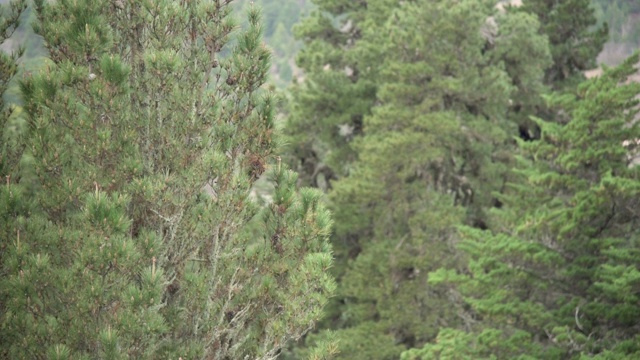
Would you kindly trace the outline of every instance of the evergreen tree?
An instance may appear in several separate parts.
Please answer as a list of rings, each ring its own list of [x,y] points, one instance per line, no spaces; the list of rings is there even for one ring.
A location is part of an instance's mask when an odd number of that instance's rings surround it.
[[[26,1],[14,1],[6,5],[2,5],[0,8],[0,44],[4,44],[6,40],[10,38],[19,25],[19,20],[20,16],[26,7]],[[9,81],[16,71],[15,63],[17,54],[7,54],[2,51],[0,59],[2,68],[0,80],[0,90],[4,93],[7,89]]]
[[[493,191],[500,191],[507,177],[518,117],[527,111],[526,107],[537,101],[542,90],[543,69],[550,63],[548,44],[537,32],[539,25],[535,17],[525,13],[498,14],[492,1],[471,0],[452,3],[445,1],[419,1],[392,6],[391,1],[368,2],[368,10],[359,24],[361,36],[348,50],[334,49],[335,59],[354,59],[353,81],[343,70],[331,73],[333,66],[309,74],[298,93],[293,95],[294,111],[308,111],[310,103],[322,113],[309,120],[317,136],[331,152],[352,151],[356,160],[335,157],[350,168],[334,184],[328,195],[337,218],[335,244],[338,261],[339,295],[330,310],[325,327],[336,330],[330,334],[340,337],[340,357],[347,359],[396,359],[404,349],[433,340],[441,326],[460,324],[458,302],[447,290],[427,284],[427,273],[441,266],[456,266],[461,260],[453,245],[457,240],[455,227],[463,223],[484,227],[486,209],[495,205]],[[359,134],[330,143],[331,139],[341,139],[335,119],[346,120],[339,111],[354,98],[344,98],[343,90],[365,103],[354,88],[370,83],[375,96],[362,116],[363,123]],[[303,55],[315,61],[323,56],[317,52],[318,48],[333,48],[321,37],[313,42]],[[308,338],[308,344],[324,339],[321,333]],[[336,90],[320,92],[319,82]],[[514,106],[519,106],[523,109],[515,116]],[[341,89],[343,82],[353,85]],[[292,113],[294,122],[299,113]]]
[[[2,358],[157,358],[274,359],[288,340],[299,338],[320,318],[322,308],[335,287],[327,271],[333,261],[328,239],[331,222],[318,190],[295,191],[296,175],[274,160],[279,140],[274,127],[273,97],[262,89],[270,64],[270,54],[261,43],[260,11],[252,7],[248,13],[249,27],[238,34],[229,1],[62,1],[35,1],[39,21],[35,30],[45,38],[52,63],[43,70],[20,81],[28,127],[25,137],[12,148],[3,147],[2,160],[12,151],[20,156],[17,171],[3,165],[2,176],[9,180],[0,190],[2,254],[0,272],[0,345]],[[274,184],[273,201],[261,206],[249,196],[252,184],[266,171]]]
[[[381,65],[380,60],[383,56],[380,46],[373,42],[362,42],[361,37],[376,38],[379,44],[384,42],[382,26],[397,2],[388,0],[377,0],[369,2],[356,2],[348,0],[314,0],[315,10],[296,27],[296,35],[304,45],[295,61],[304,73],[304,80],[291,86],[286,128],[289,145],[289,162],[301,175],[301,182],[326,190],[331,187],[331,182],[348,174],[357,156],[352,146],[352,140],[362,134],[364,117],[375,103],[377,75]]]
[[[26,126],[23,115],[22,108],[5,100],[5,94],[18,70],[17,62],[20,53],[7,54],[0,50],[0,172],[3,182],[10,182],[12,177],[16,176],[20,156],[17,147],[20,136],[24,131]],[[0,5],[0,45],[4,45],[6,40],[10,38],[18,27],[20,18],[27,6],[26,1],[15,1],[7,5]],[[9,194],[1,192],[2,196],[0,203],[0,234],[4,235],[11,224],[6,213],[6,202],[13,199],[4,197]],[[7,244],[3,241],[0,245],[0,261],[4,261]],[[4,353],[0,351],[0,356],[4,357]]]
[[[25,133],[27,125],[22,108],[8,100],[7,92],[15,78],[18,71],[17,61],[22,54],[22,50],[8,54],[0,50],[0,172],[3,181],[9,181],[17,175],[20,157],[20,138]],[[20,25],[20,19],[27,7],[26,1],[14,1],[9,4],[0,6],[0,45],[4,45],[7,40],[11,38]],[[8,218],[1,217],[0,230],[10,226]],[[0,248],[0,261],[4,257],[6,243],[1,243]]]
[[[465,228],[460,246],[469,257],[469,264],[463,271],[443,270],[431,274],[430,282],[456,284],[450,291],[460,292],[468,304],[467,332],[441,331],[441,336],[463,353],[472,353],[474,357],[567,359],[572,358],[631,359],[640,356],[640,340],[637,329],[639,269],[638,197],[640,190],[637,150],[640,129],[636,120],[640,84],[627,82],[639,58],[635,55],[618,68],[606,70],[602,77],[583,83],[574,95],[556,97],[552,101],[564,110],[567,121],[538,121],[542,129],[541,141],[521,144],[526,155],[520,172],[526,181],[504,197],[505,208],[496,210],[491,231]],[[404,359],[434,359],[444,351],[439,344],[429,344],[422,349],[405,353]]]
[[[548,0],[523,0],[521,8],[510,7],[515,11],[523,11],[536,15],[542,25],[540,31],[549,38],[553,61],[553,65],[546,70],[545,82],[556,90],[576,86],[583,78],[582,72],[597,67],[596,59],[608,39],[608,27],[606,23],[595,29],[594,28],[597,22],[590,0],[566,0],[562,1]]]

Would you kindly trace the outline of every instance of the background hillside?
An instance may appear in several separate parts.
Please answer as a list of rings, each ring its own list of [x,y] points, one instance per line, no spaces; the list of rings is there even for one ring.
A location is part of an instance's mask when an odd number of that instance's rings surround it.
[[[610,38],[604,49],[598,58],[598,62],[610,65],[615,65],[620,63],[638,49],[640,44],[640,1],[632,0],[594,0],[593,3],[599,23],[607,22],[610,30]]]
[[[284,88],[291,82],[294,76],[301,76],[300,70],[295,66],[295,56],[302,43],[295,39],[293,32],[296,23],[313,9],[313,5],[310,0],[259,0],[255,1],[247,0],[238,0],[234,3],[236,8],[246,11],[249,6],[253,5],[262,8],[263,17],[264,35],[265,41],[269,47],[273,50],[272,71],[272,82],[279,88]]]

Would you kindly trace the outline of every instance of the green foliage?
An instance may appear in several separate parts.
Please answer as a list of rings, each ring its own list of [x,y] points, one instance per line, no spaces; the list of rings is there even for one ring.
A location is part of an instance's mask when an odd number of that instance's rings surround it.
[[[252,7],[261,9],[264,19],[264,38],[265,42],[273,51],[274,62],[271,71],[273,76],[272,80],[276,87],[282,89],[289,85],[295,76],[299,76],[300,72],[294,63],[294,59],[302,44],[294,38],[294,26],[300,19],[308,14],[313,7],[313,5],[310,0],[238,0],[233,2],[235,9],[248,9]]]
[[[370,41],[357,41],[366,32],[367,36],[380,38],[379,30],[394,4],[388,1],[376,1],[366,4],[349,1],[334,1],[313,1],[317,8],[296,27],[296,37],[305,43],[296,60],[297,64],[304,72],[304,81],[294,84],[289,92],[290,96],[285,130],[289,136],[289,162],[301,175],[302,182],[326,190],[331,186],[331,181],[346,175],[350,170],[350,165],[357,157],[350,140],[362,134],[364,116],[368,114],[375,101],[376,91],[376,79],[380,64],[382,49]]]
[[[427,273],[441,267],[457,267],[462,261],[454,246],[458,239],[455,228],[462,223],[484,227],[485,211],[496,203],[492,192],[500,190],[507,178],[517,123],[541,102],[543,69],[551,63],[547,40],[538,34],[538,21],[527,13],[498,13],[491,1],[434,2],[430,1],[405,2],[371,1],[365,6],[352,2],[325,1],[299,28],[299,35],[307,45],[297,59],[306,72],[305,80],[292,90],[288,130],[291,134],[293,161],[312,185],[326,188],[336,217],[335,245],[338,265],[335,271],[340,281],[338,297],[330,308],[326,326],[341,338],[339,359],[397,358],[406,347],[419,346],[435,338],[441,325],[460,325],[461,300],[443,287],[428,284]],[[309,336],[310,343],[324,335]]]
[[[0,358],[241,358],[274,359],[289,340],[300,338],[320,319],[322,310],[336,286],[328,271],[332,264],[332,250],[328,241],[332,223],[318,190],[295,190],[297,175],[274,161],[280,141],[275,127],[273,95],[261,89],[270,68],[270,52],[263,46],[259,11],[248,11],[248,28],[238,32],[231,7],[221,2],[192,1],[188,2],[64,1],[36,2],[38,21],[35,28],[45,38],[52,63],[19,82],[24,105],[13,113],[27,123],[20,138],[2,147],[2,176],[8,183],[0,188],[1,248],[0,287]],[[261,207],[250,195],[253,184],[265,172],[274,184],[273,202]]]
[[[583,83],[574,95],[551,99],[570,117],[565,126],[553,121],[537,120],[542,129],[542,140],[521,144],[526,156],[520,167],[525,184],[513,187],[503,198],[506,204],[503,209],[494,211],[493,231],[462,228],[463,240],[459,246],[470,258],[465,271],[439,270],[430,277],[431,283],[451,286],[452,291],[459,291],[469,306],[467,332],[456,334],[456,341],[465,342],[470,334],[480,334],[492,329],[500,335],[497,347],[489,352],[503,359],[504,351],[511,351],[508,359],[526,355],[538,358],[634,358],[640,349],[634,320],[640,313],[636,297],[638,250],[638,197],[640,190],[635,146],[640,133],[636,120],[640,85],[626,80],[636,72],[637,54],[618,68],[607,69],[602,77]],[[508,344],[523,336],[528,339],[520,349],[507,349]],[[471,343],[472,351],[484,351],[483,346]],[[421,351],[428,354],[435,345],[428,345]],[[440,334],[452,334],[451,330],[442,330]]]
[[[0,7],[0,44],[4,44],[6,40],[10,38],[19,26],[20,22],[20,17],[26,8],[26,1],[11,1],[7,7],[7,5]],[[21,52],[9,54],[0,51],[0,94],[4,94],[8,87],[9,82],[15,74],[17,70],[16,65],[16,61]],[[1,104],[4,110],[4,101]]]
[[[517,355],[520,353],[525,353],[531,338],[528,334],[522,332],[510,338],[509,342],[505,342],[501,332],[493,329],[487,329],[478,334],[469,333],[464,331],[451,329],[446,328],[440,331],[437,338],[431,343],[427,344],[421,349],[414,349],[408,350],[402,353],[401,360],[429,360],[433,359],[446,360],[490,360],[507,358],[524,360],[528,359],[532,360],[536,357],[524,355]]]
[[[556,89],[571,88],[576,86],[583,78],[582,72],[596,67],[596,58],[602,50],[605,43],[608,39],[609,31],[606,23],[594,29],[597,22],[590,0],[571,0],[559,1],[537,0],[524,0],[521,7],[510,7],[511,11],[522,11],[536,15],[541,24],[540,32],[548,37],[554,64],[546,70],[545,83]]]
[[[26,130],[26,123],[22,109],[11,102],[5,102],[5,95],[9,88],[12,80],[18,71],[17,59],[24,53],[20,50],[10,54],[0,51],[0,149],[0,173],[6,176],[10,176],[15,175],[15,171],[18,164],[18,154],[12,150],[19,138]],[[20,18],[27,6],[26,1],[13,1],[8,5],[0,6],[0,45],[3,45],[13,34],[20,24]]]

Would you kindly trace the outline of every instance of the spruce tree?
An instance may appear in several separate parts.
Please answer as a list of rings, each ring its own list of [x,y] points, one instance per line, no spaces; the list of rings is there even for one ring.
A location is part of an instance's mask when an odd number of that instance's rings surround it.
[[[350,169],[332,183],[329,198],[337,219],[335,240],[340,286],[326,324],[340,339],[340,357],[347,359],[395,359],[405,349],[434,339],[443,324],[459,325],[460,303],[443,288],[428,285],[427,274],[441,266],[456,266],[461,260],[453,245],[457,240],[455,228],[462,223],[485,227],[485,211],[495,205],[494,191],[500,191],[507,176],[518,123],[512,108],[540,100],[544,67],[551,62],[545,37],[537,34],[538,20],[526,13],[499,14],[492,1],[473,1],[452,3],[445,1],[420,1],[393,5],[386,1],[369,2],[367,6],[381,11],[366,13],[359,23],[361,36],[350,49],[333,51],[358,64],[354,84],[373,84],[375,99],[364,114],[361,132],[340,140],[356,155],[354,160],[342,160]],[[305,91],[293,96],[295,107],[310,104],[321,107],[321,114],[330,114],[325,118],[315,115],[314,125],[339,140],[339,129],[333,121],[344,115],[334,111],[351,99],[336,98],[337,104],[328,101],[342,95],[341,90],[319,94],[316,79],[345,78],[344,70],[331,74],[332,67],[309,76],[301,86]],[[324,333],[308,337],[308,344],[324,339]],[[345,147],[326,145],[330,151],[341,152]],[[317,54],[308,49],[310,59],[322,58]],[[317,138],[328,139],[317,131]]]
[[[2,239],[0,341],[3,358],[93,358],[274,359],[289,340],[298,338],[314,326],[335,285],[327,272],[333,261],[328,239],[331,222],[318,190],[295,190],[297,175],[276,160],[279,141],[273,118],[274,97],[262,89],[270,66],[270,53],[261,43],[260,11],[253,7],[247,13],[249,28],[238,33],[229,0],[203,1],[36,1],[38,20],[36,30],[46,41],[52,62],[43,70],[20,80],[28,128],[25,138],[12,149],[20,154],[16,177],[2,169],[9,182],[2,187]],[[250,196],[253,183],[266,172],[274,185],[272,201],[262,205]]]
[[[596,59],[608,38],[608,27],[606,23],[596,28],[597,20],[590,0],[566,0],[562,1],[548,0],[524,0],[521,7],[517,8],[511,7],[512,11],[523,11],[536,15],[542,25],[540,31],[549,38],[553,61],[553,65],[546,70],[545,82],[556,90],[560,90],[566,87],[575,87],[583,78],[582,72],[597,67]]]
[[[542,130],[541,141],[521,144],[524,151],[520,172],[525,182],[511,186],[512,190],[504,197],[505,207],[494,214],[492,231],[464,228],[460,247],[470,258],[468,266],[461,271],[441,270],[430,275],[430,282],[451,285],[450,290],[462,294],[468,305],[467,333],[442,330],[441,336],[463,353],[470,353],[475,357],[568,359],[573,358],[628,359],[639,357],[640,349],[636,320],[640,313],[637,296],[638,276],[638,197],[640,189],[637,149],[640,132],[637,121],[640,84],[627,82],[639,58],[636,54],[618,68],[607,69],[602,76],[582,84],[572,96],[558,96],[550,100],[564,111],[565,122],[537,120]],[[429,344],[422,349],[405,353],[404,359],[433,359],[442,351],[437,344]]]

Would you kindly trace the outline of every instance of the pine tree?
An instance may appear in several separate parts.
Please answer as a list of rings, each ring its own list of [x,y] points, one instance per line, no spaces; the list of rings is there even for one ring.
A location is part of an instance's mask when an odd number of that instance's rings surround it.
[[[19,171],[20,149],[20,138],[24,134],[26,125],[22,108],[6,100],[6,94],[18,70],[17,61],[22,52],[8,54],[0,50],[0,174],[4,183],[8,184],[15,180]],[[16,224],[16,217],[29,213],[30,203],[23,198],[21,192],[9,186],[1,186],[0,191],[0,240],[0,261],[3,265],[9,259],[7,255],[9,244],[9,235]],[[7,5],[0,5],[0,44],[5,45],[6,40],[11,38],[15,31],[19,27],[20,19],[27,6],[26,1],[14,1]],[[0,340],[0,358],[10,358],[6,341],[5,332],[6,324],[4,317],[0,323],[0,335],[4,335]],[[5,315],[6,307],[4,301],[0,307],[0,311]],[[0,277],[4,278],[6,272],[0,271]],[[4,286],[2,292],[0,299],[4,298]]]
[[[349,174],[351,165],[358,158],[352,146],[352,140],[362,134],[364,116],[370,114],[370,109],[375,104],[376,79],[383,53],[379,46],[373,46],[371,42],[360,41],[363,36],[375,37],[383,41],[381,29],[391,10],[397,5],[397,1],[379,0],[368,2],[356,2],[348,0],[314,0],[315,10],[296,27],[295,36],[305,44],[296,58],[297,66],[303,70],[304,78],[298,84],[294,83],[289,92],[290,96],[285,130],[287,134],[289,162],[301,175],[301,182],[324,190],[330,189],[332,181]]]
[[[261,42],[260,12],[253,7],[247,14],[249,27],[238,34],[229,1],[36,1],[38,20],[35,30],[45,38],[52,63],[42,71],[20,81],[29,128],[19,150],[19,170],[2,189],[2,239],[0,339],[3,358],[156,358],[274,359],[289,340],[299,338],[316,323],[335,285],[327,272],[333,261],[328,238],[332,223],[317,189],[295,190],[297,175],[275,160],[279,140],[274,125],[273,96],[262,89],[270,64],[270,54]],[[254,182],[265,172],[274,183],[273,200],[262,206],[249,195]]]
[[[13,34],[15,30],[19,27],[20,22],[19,21],[21,16],[27,5],[25,1],[14,1],[6,5],[0,6],[0,44],[4,44]],[[9,82],[17,71],[16,62],[19,53],[7,54],[1,51],[0,56],[0,83],[0,90],[2,94],[7,90]],[[2,98],[0,101],[4,101]],[[2,104],[4,108],[4,102]]]
[[[461,260],[453,245],[457,239],[455,228],[464,223],[483,228],[486,210],[495,205],[493,191],[500,191],[508,174],[517,121],[512,108],[517,105],[524,107],[538,98],[542,87],[543,69],[550,61],[547,41],[537,33],[538,21],[530,14],[499,14],[491,1],[458,1],[457,3],[421,1],[392,6],[389,2],[368,2],[368,7],[381,10],[366,14],[360,29],[362,36],[349,50],[341,53],[345,58],[352,57],[360,70],[354,84],[374,83],[375,99],[364,115],[361,132],[346,143],[356,156],[349,166],[350,170],[332,183],[329,196],[336,218],[335,248],[338,261],[339,292],[326,324],[340,339],[340,358],[351,359],[396,359],[404,349],[434,339],[441,324],[460,324],[458,303],[446,290],[427,284],[427,273],[441,266],[456,266]],[[330,70],[308,75],[313,83],[301,85],[306,91],[295,95],[305,100],[295,106],[323,106],[321,114],[331,113],[326,120],[317,115],[314,126],[328,133],[337,129],[333,121],[342,115],[334,110],[349,102],[338,89],[327,94],[316,94],[316,79],[328,80],[332,75]],[[321,334],[308,337],[308,344],[324,338]],[[342,151],[339,146],[326,146],[333,151]],[[328,100],[338,97],[336,106]],[[372,64],[370,70],[360,64]],[[347,75],[335,74],[335,79]]]
[[[26,123],[23,112],[21,107],[6,100],[5,96],[13,81],[18,71],[17,61],[22,54],[22,50],[10,54],[0,51],[0,171],[3,182],[9,182],[17,176],[20,154],[20,138],[25,134]],[[26,1],[15,1],[7,5],[0,6],[0,44],[5,44],[5,41],[11,37],[19,25],[21,17],[27,6]],[[0,228],[1,234],[5,235],[5,229],[11,227],[11,220],[7,217],[2,217]],[[5,244],[0,245],[0,260],[5,253]],[[7,197],[6,201],[13,201]],[[9,194],[3,193],[3,197]],[[8,205],[3,202],[2,206]]]
[[[549,38],[553,61],[553,65],[546,70],[545,80],[547,84],[558,90],[568,87],[575,87],[583,78],[582,72],[596,67],[596,59],[608,38],[608,27],[606,23],[597,28],[593,29],[597,22],[590,0],[567,0],[563,1],[547,0],[524,0],[520,8],[510,8],[515,11],[523,11],[536,15],[542,25],[540,31]]]
[[[637,162],[637,143],[640,133],[636,119],[640,84],[627,82],[639,58],[637,54],[617,68],[606,70],[602,77],[583,83],[573,96],[559,96],[551,100],[564,110],[565,121],[538,121],[542,129],[542,139],[537,142],[521,144],[526,155],[520,171],[525,181],[504,197],[505,207],[496,211],[492,232],[465,228],[460,246],[470,258],[468,266],[461,272],[441,270],[431,275],[431,282],[457,284],[451,291],[459,291],[469,305],[467,330],[476,336],[459,333],[448,341],[459,344],[459,350],[499,358],[532,358],[563,359],[572,358],[631,359],[640,356],[640,339],[637,334],[637,318],[640,313],[637,296],[638,278],[638,197],[640,189]],[[433,359],[439,345],[429,344],[421,350],[404,354],[406,359]],[[442,330],[442,336],[451,336],[451,330]]]
[[[10,175],[17,163],[16,154],[11,152],[9,147],[14,144],[22,131],[24,124],[21,120],[21,108],[7,101],[5,95],[18,71],[17,59],[24,53],[19,47],[18,50],[8,54],[0,50],[0,138],[2,142],[3,151],[0,160],[0,173]],[[27,5],[26,1],[19,0],[9,3],[9,5],[0,6],[0,45],[4,44],[13,34],[18,28],[20,24],[20,18],[26,9]]]

